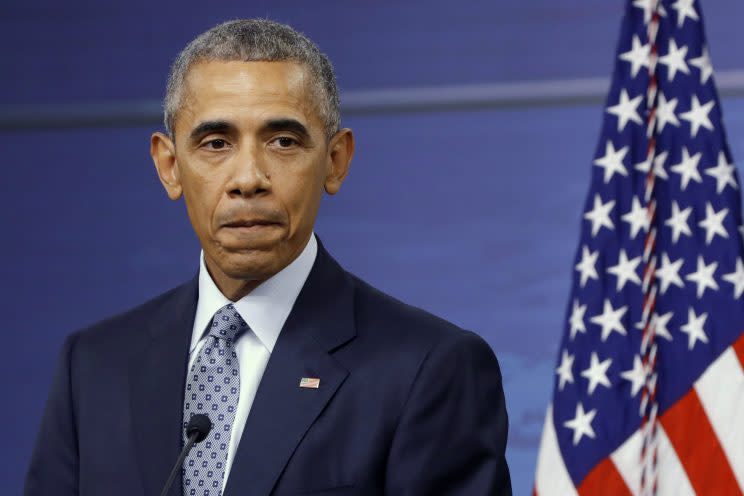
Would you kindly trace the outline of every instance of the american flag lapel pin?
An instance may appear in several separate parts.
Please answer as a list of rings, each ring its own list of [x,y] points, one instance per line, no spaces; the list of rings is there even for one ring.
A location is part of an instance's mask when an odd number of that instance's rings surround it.
[[[300,382],[299,387],[304,388],[312,388],[316,389],[319,388],[320,380],[319,378],[303,377],[302,377]]]

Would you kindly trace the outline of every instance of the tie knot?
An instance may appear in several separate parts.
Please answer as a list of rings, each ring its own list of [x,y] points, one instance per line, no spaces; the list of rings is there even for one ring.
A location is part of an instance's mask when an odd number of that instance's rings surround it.
[[[209,335],[226,340],[229,342],[233,342],[237,334],[244,331],[249,327],[231,303],[226,305],[218,310],[213,317],[211,326],[209,331]]]

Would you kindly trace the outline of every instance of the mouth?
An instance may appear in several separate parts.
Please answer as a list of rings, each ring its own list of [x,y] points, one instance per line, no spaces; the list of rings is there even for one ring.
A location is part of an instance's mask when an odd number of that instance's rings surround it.
[[[279,223],[263,219],[242,219],[233,221],[223,224],[222,228],[226,228],[234,232],[246,232],[244,233],[257,232],[269,228],[280,227]]]
[[[249,220],[236,220],[222,225],[222,227],[228,227],[236,229],[251,229],[255,227],[264,227],[277,226],[280,224],[277,222],[273,222],[269,220],[261,219],[251,219]]]

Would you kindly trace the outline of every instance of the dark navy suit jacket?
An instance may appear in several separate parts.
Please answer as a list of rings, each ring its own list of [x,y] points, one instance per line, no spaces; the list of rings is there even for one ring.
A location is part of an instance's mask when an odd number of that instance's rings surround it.
[[[512,493],[505,455],[507,420],[499,365],[489,345],[477,335],[385,295],[343,270],[320,245],[316,261],[274,348],[253,402],[225,489],[225,496],[272,495],[499,495]],[[131,310],[70,335],[64,345],[29,468],[25,490],[26,496],[109,496],[158,495],[180,451],[183,396],[189,344],[198,295],[198,277]],[[298,387],[301,377],[320,378],[319,389]],[[179,475],[168,496],[178,496],[183,492]]]

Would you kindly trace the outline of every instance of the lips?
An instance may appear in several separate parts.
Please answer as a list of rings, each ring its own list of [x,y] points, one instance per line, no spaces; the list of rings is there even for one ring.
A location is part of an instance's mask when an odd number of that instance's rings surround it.
[[[278,223],[271,221],[263,219],[249,219],[241,220],[243,219],[233,221],[223,224],[223,227],[236,228],[248,228],[264,226],[270,226],[277,225]]]

